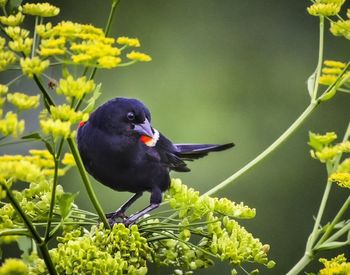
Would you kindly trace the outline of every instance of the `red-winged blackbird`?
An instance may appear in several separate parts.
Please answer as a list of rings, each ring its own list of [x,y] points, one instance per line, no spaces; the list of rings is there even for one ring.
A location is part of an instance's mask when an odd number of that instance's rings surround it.
[[[126,225],[130,225],[143,215],[158,207],[162,200],[162,193],[169,188],[170,182],[169,171],[186,172],[190,171],[185,162],[206,156],[208,152],[221,151],[233,147],[233,143],[220,145],[214,144],[174,144],[163,135],[151,126],[151,114],[147,107],[141,102],[135,99],[115,98],[102,105],[91,114],[88,121],[80,123],[77,136],[79,150],[86,169],[94,178],[103,184],[115,190],[136,193],[115,212],[106,215],[110,223],[114,223],[116,218],[123,218]],[[149,206],[126,219],[125,212],[127,208],[141,196],[144,191],[151,192],[150,202]]]

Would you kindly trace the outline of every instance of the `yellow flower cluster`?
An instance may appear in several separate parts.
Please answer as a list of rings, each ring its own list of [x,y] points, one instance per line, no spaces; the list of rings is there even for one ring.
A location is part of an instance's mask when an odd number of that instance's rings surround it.
[[[311,150],[311,156],[316,159],[318,159],[323,163],[333,159],[336,156],[342,153],[346,153],[350,152],[350,141],[347,141],[340,143],[333,146],[327,146],[322,149],[318,151],[315,151]]]
[[[338,184],[339,186],[343,187],[350,188],[350,173],[344,173],[336,172],[331,175],[328,180],[332,182],[334,182]]]
[[[16,56],[13,52],[6,49],[5,46],[6,41],[4,38],[0,37],[0,72],[5,70],[12,64],[16,61]]]
[[[6,95],[8,91],[8,87],[5,85],[0,84],[0,119],[2,116],[3,111],[2,107],[6,99],[5,95]]]
[[[142,53],[134,51],[131,52],[126,55],[128,59],[142,62],[148,62],[152,60],[152,59],[149,55]]]
[[[343,36],[347,39],[350,39],[350,19],[344,20],[343,19],[331,23],[331,25],[330,30],[333,35],[338,36]],[[349,18],[349,14],[348,17]]]
[[[11,103],[17,107],[21,110],[25,110],[37,108],[39,106],[40,96],[41,95],[33,96],[29,96],[25,94],[16,92],[17,93],[11,93],[7,95],[7,101]]]
[[[336,257],[329,260],[322,258],[319,260],[324,266],[324,268],[319,271],[319,275],[326,275],[345,274],[350,274],[350,264],[345,257],[344,254],[341,254]]]
[[[131,38],[123,36],[118,38],[117,37],[116,42],[121,45],[126,45],[130,47],[140,47],[140,43],[138,39],[136,38]]]
[[[17,114],[14,113],[10,111],[6,113],[5,118],[1,119],[0,120],[0,132],[3,136],[7,136],[11,135],[15,138],[24,131],[25,124],[24,120],[18,120]]]
[[[43,61],[38,57],[36,56],[32,58],[26,57],[28,58],[22,58],[20,59],[20,63],[22,70],[23,74],[27,75],[29,78],[33,78],[34,75],[38,75],[37,76],[44,72],[49,65],[50,64],[49,60],[45,60]]]
[[[56,38],[48,39],[44,39],[41,41],[39,54],[46,57],[47,56],[58,55],[62,55],[64,54],[66,50],[65,45],[66,41],[65,38],[61,38],[63,37],[55,39]]]
[[[48,3],[38,3],[34,4],[30,3],[26,3],[26,4],[22,6],[22,10],[24,14],[43,17],[51,17],[55,16],[59,14],[60,10],[59,8]]]
[[[324,63],[324,67],[322,70],[322,74],[320,78],[319,83],[328,86],[334,83],[342,72],[346,65],[345,63],[337,61],[329,60],[325,60]],[[348,73],[345,73],[343,77],[348,77]]]
[[[0,22],[5,25],[12,26],[16,26],[22,23],[24,19],[24,15],[20,12],[19,12],[15,15],[10,15],[6,17],[7,16],[0,16]]]
[[[308,145],[309,145],[314,149],[317,151],[319,151],[332,142],[337,139],[337,136],[335,132],[327,132],[326,134],[320,135],[322,134],[317,134],[310,132],[309,133],[309,140]]]
[[[27,275],[28,273],[28,268],[27,266],[22,260],[14,258],[9,258],[7,259],[6,259],[2,266],[0,268],[0,275]]]
[[[29,151],[30,155],[6,155],[0,156],[0,180],[4,181],[8,179],[19,180],[25,182],[38,183],[45,179],[46,176],[52,176],[54,172],[54,159],[50,152],[46,150],[41,150],[33,149]],[[58,175],[60,176],[64,175],[69,168],[75,165],[74,158],[70,153],[66,153],[62,161],[62,163],[65,167],[58,169]]]
[[[29,55],[33,43],[33,39],[31,38],[22,38],[20,37],[13,41],[9,41],[8,46],[9,44],[10,49],[16,52],[23,53],[27,56]]]
[[[58,137],[62,137],[67,138],[70,136],[71,132],[71,122],[67,121],[62,121],[58,119],[55,120],[51,118],[47,119],[41,119],[40,122],[40,126],[43,132],[47,135],[51,135],[56,138]]]
[[[93,80],[87,80],[85,76],[75,79],[70,75],[69,74],[66,78],[60,79],[59,84],[59,85],[56,90],[58,94],[62,94],[68,98],[69,99],[73,97],[77,99],[81,99],[84,95],[89,93],[93,91],[94,90],[96,85],[95,84]]]
[[[50,108],[51,115],[53,119],[58,119],[62,121],[68,121],[72,123],[72,124],[80,121],[84,121],[88,120],[89,113],[84,113],[81,111],[76,111],[68,105],[66,104],[62,104],[64,105],[52,106]]]
[[[341,8],[341,7],[345,0],[316,0],[313,5],[312,5],[306,9],[310,15],[317,16],[332,16],[338,14]]]

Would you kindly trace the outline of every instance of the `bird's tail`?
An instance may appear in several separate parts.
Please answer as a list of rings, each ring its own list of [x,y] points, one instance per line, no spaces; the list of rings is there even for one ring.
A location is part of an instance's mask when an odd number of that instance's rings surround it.
[[[191,160],[200,158],[206,156],[209,152],[213,152],[222,151],[233,147],[235,143],[228,143],[226,144],[176,144],[178,151],[176,154],[178,156],[182,159],[187,160]]]

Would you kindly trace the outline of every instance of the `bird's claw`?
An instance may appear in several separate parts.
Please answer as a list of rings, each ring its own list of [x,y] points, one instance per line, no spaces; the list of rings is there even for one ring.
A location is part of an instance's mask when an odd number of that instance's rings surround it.
[[[116,223],[124,223],[129,217],[125,215],[125,212],[121,210],[117,210],[117,211],[110,213],[105,214],[105,215],[108,220],[108,222],[111,228]],[[121,219],[122,220],[118,222],[117,219]]]

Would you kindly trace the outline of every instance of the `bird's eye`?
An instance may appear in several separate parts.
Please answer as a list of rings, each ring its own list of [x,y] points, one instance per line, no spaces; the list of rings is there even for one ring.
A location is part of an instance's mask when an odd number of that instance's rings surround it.
[[[135,118],[135,114],[132,112],[128,112],[127,115],[128,120],[133,121]]]

